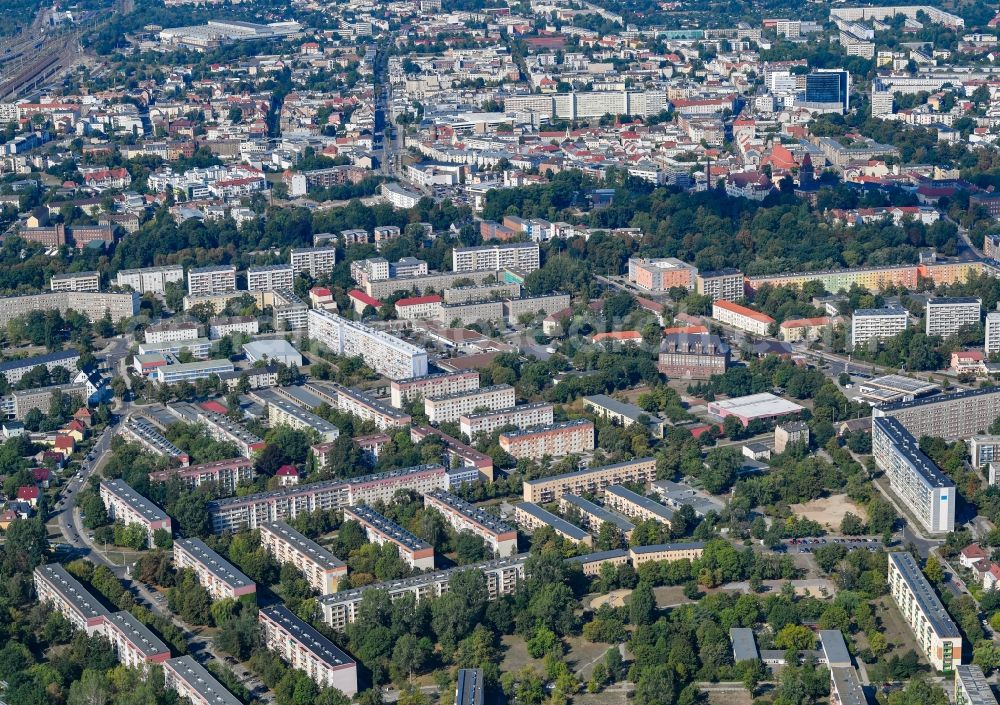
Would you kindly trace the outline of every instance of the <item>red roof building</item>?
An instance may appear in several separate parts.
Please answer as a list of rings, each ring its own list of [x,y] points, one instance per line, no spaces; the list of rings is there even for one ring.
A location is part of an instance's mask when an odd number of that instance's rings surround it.
[[[280,467],[276,473],[276,478],[277,476],[281,487],[297,485],[299,482],[299,472],[293,465],[284,465]]]

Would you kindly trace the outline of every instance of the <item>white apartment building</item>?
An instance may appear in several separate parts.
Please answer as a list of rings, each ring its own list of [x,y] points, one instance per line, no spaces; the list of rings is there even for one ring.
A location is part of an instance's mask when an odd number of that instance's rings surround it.
[[[513,425],[519,428],[525,428],[553,423],[554,418],[553,413],[554,408],[552,404],[543,402],[524,404],[493,411],[486,411],[461,415],[459,420],[461,432],[471,440],[480,433],[490,434],[501,426]]]
[[[508,243],[469,247],[458,247],[453,249],[453,272],[469,272],[510,268],[528,272],[534,271],[540,267],[540,254],[538,242],[525,242],[523,243]]]
[[[322,688],[336,688],[349,698],[357,693],[357,666],[355,661],[315,629],[300,619],[281,603],[260,609],[258,619],[262,629],[265,646],[287,662],[291,667],[304,672]]]
[[[465,566],[383,583],[378,583],[347,591],[343,591],[317,599],[320,613],[324,622],[336,630],[343,631],[346,625],[355,621],[363,595],[369,590],[383,590],[393,599],[408,593],[414,595],[417,600],[438,597],[448,591],[450,577],[460,570],[479,570],[486,578],[486,593],[489,600],[496,600],[500,595],[511,594],[525,576],[524,566],[528,554],[521,554],[511,557]]]
[[[425,399],[478,389],[480,384],[478,371],[464,371],[452,373],[440,373],[390,381],[390,397],[392,406],[396,408],[402,408],[404,403],[419,398]]]
[[[193,382],[199,379],[206,379],[214,375],[221,375],[233,372],[235,368],[232,362],[227,359],[221,360],[204,360],[187,363],[176,363],[156,368],[150,375],[150,379],[159,384],[174,384],[181,381]]]
[[[53,275],[50,281],[50,291],[56,291],[83,292],[99,292],[100,288],[100,276],[98,272],[94,271],[80,272],[59,274]]]
[[[151,664],[161,664],[171,657],[169,648],[142,623],[128,611],[121,611],[106,616],[100,633],[109,640],[120,663],[127,668],[138,669],[146,674]]]
[[[161,509],[137,492],[121,479],[113,479],[100,482],[100,497],[104,504],[110,520],[128,525],[135,523],[141,525],[146,529],[148,537],[148,546],[153,547],[153,536],[155,531],[160,529],[172,534],[170,517]]]
[[[197,338],[191,339],[179,339],[153,343],[148,342],[139,344],[138,349],[140,355],[145,355],[153,353],[168,354],[176,356],[186,349],[193,357],[203,359],[208,357],[211,347],[211,342],[206,338]]]
[[[195,538],[186,538],[173,541],[173,558],[176,569],[190,568],[194,571],[200,583],[214,600],[230,599],[238,599],[246,595],[255,595],[256,591],[255,583],[238,569],[207,546],[201,539]]]
[[[981,317],[981,300],[973,297],[940,297],[927,300],[925,312],[925,331],[928,336],[935,335],[945,337],[955,334],[963,326],[979,324]]]
[[[953,531],[955,523],[956,491],[954,483],[921,451],[916,440],[897,419],[890,417],[872,417],[872,453],[878,468],[885,472],[890,481],[890,488],[927,531],[935,534]]]
[[[508,557],[517,554],[517,537],[516,530],[482,509],[478,508],[443,490],[438,490],[424,495],[424,505],[438,511],[457,532],[468,531],[482,538],[497,557]]]
[[[745,294],[744,274],[735,268],[715,271],[698,273],[695,280],[695,289],[698,294],[710,297],[713,302],[720,299],[730,301],[740,300]]]
[[[284,522],[279,521],[261,525],[259,529],[262,545],[279,563],[289,563],[303,573],[312,588],[322,595],[330,594],[337,591],[339,583],[347,574],[347,565],[323,547],[303,535]]]
[[[355,521],[364,528],[369,542],[380,544],[392,543],[396,547],[400,556],[412,569],[434,569],[434,550],[431,545],[371,508],[364,504],[344,508],[343,512],[344,520]]]
[[[888,557],[888,582],[891,594],[903,618],[911,628],[918,644],[933,668],[939,671],[950,672],[962,661],[962,639],[961,634],[922,572],[915,559],[907,552],[889,552]]]
[[[558,423],[517,431],[504,432],[499,435],[499,446],[506,452],[519,459],[524,458],[539,459],[545,456],[560,457],[575,453],[582,453],[595,449],[594,426],[589,420],[579,419],[572,421]]]
[[[854,311],[852,318],[851,340],[852,348],[865,347],[873,340],[884,340],[892,337],[902,332],[906,329],[908,321],[908,313],[900,307],[888,307],[875,309],[858,309]]]
[[[712,318],[724,324],[761,336],[768,335],[770,326],[777,321],[768,315],[755,311],[747,307],[724,300],[716,300],[712,306]]]
[[[290,255],[290,264],[295,276],[301,273],[306,273],[314,279],[318,279],[331,273],[336,263],[336,248],[329,246],[292,249]]]
[[[145,340],[146,344],[155,345],[174,342],[185,341],[192,341],[198,339],[199,326],[196,323],[190,322],[184,323],[164,323],[148,326],[145,331]]]
[[[421,192],[409,189],[394,183],[383,183],[380,187],[380,195],[384,197],[393,207],[401,209],[407,209],[415,207],[424,196]]]
[[[424,409],[429,421],[438,424],[451,421],[457,421],[464,414],[468,414],[478,409],[488,409],[493,410],[510,408],[514,406],[516,402],[515,390],[511,385],[502,384],[431,398],[424,399]]]
[[[123,288],[128,287],[141,294],[148,292],[165,295],[167,284],[172,283],[183,284],[184,278],[183,266],[177,265],[168,265],[166,266],[124,270],[119,271],[116,276],[116,285]]]
[[[247,268],[247,287],[248,291],[283,289],[293,289],[294,275],[293,266],[289,265],[275,265],[252,267]]]
[[[1000,353],[1000,311],[992,311],[986,314],[985,325],[985,342],[984,351],[987,356]]]
[[[217,340],[230,335],[239,334],[251,336],[259,333],[259,323],[258,319],[252,316],[234,316],[232,317],[218,317],[209,319],[208,323],[210,340]]]
[[[110,615],[109,611],[80,584],[65,568],[62,564],[53,563],[35,567],[33,574],[33,581],[39,603],[51,605],[77,629],[84,630],[90,636],[101,632],[105,619]]]
[[[236,291],[236,267],[231,265],[221,265],[190,269],[188,273],[188,296],[200,296],[218,294]]]
[[[426,350],[383,332],[343,318],[329,311],[310,309],[307,317],[309,338],[325,345],[336,354],[346,356],[359,356],[375,371],[391,379],[402,379],[427,375],[427,354]]]
[[[166,660],[163,664],[164,678],[164,687],[176,692],[182,701],[186,698],[194,705],[242,705],[241,701],[234,696],[224,687],[200,664],[190,654]]]
[[[970,664],[956,664],[955,669],[955,688],[954,699],[955,705],[998,705],[998,701],[992,690],[990,685],[986,678],[982,669],[978,666]]]

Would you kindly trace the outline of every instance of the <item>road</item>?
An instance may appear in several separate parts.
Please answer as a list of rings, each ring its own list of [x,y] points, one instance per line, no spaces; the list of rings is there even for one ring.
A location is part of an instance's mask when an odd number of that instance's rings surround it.
[[[87,460],[82,463],[80,471],[71,479],[56,505],[54,512],[60,531],[76,556],[85,557],[95,563],[107,566],[129,592],[135,597],[137,602],[163,618],[168,619],[181,630],[191,654],[204,664],[211,659],[215,659],[234,672],[244,686],[256,694],[257,702],[273,705],[273,696],[256,676],[240,664],[226,663],[225,655],[216,650],[211,639],[195,632],[169,609],[164,596],[152,590],[142,582],[130,578],[128,565],[119,565],[111,561],[98,548],[83,526],[81,516],[76,504],[80,490],[86,486],[89,478],[103,463],[109,452],[113,431],[109,426],[98,439]]]

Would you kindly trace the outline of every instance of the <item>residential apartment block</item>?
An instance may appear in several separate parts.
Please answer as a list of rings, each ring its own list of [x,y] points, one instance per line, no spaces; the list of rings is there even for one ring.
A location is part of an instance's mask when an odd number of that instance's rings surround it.
[[[314,279],[318,279],[331,273],[336,263],[336,248],[328,246],[292,249],[290,255],[290,263],[295,277],[301,273],[306,273]]]
[[[712,308],[712,318],[726,325],[760,336],[768,335],[770,326],[775,323],[774,319],[767,315],[753,310],[744,306],[720,299],[714,302]]]
[[[925,530],[932,533],[945,533],[955,529],[956,488],[954,484],[920,449],[917,441],[898,420],[886,417],[872,418],[872,454],[877,467],[884,472],[889,479],[892,491],[915,517]]]
[[[730,365],[731,357],[731,348],[717,336],[707,333],[666,333],[661,341],[658,353],[658,370],[670,378],[687,379],[706,379],[715,374],[723,374]]]
[[[638,568],[641,564],[648,562],[669,562],[679,560],[688,560],[693,561],[699,559],[704,552],[705,542],[686,542],[684,543],[675,543],[661,544],[638,547],[630,547],[629,552],[631,561],[634,567]]]
[[[588,420],[580,419],[572,421],[552,424],[516,431],[503,432],[499,436],[499,445],[506,452],[519,459],[524,458],[539,459],[545,456],[560,457],[575,453],[583,453],[594,449],[595,445],[594,424]]]
[[[322,441],[329,442],[334,441],[339,435],[339,429],[333,424],[293,403],[281,395],[278,391],[270,389],[264,389],[253,392],[253,397],[265,405],[267,410],[269,423],[273,426],[286,425],[294,429],[312,431],[316,433]]]
[[[33,572],[33,582],[39,602],[51,605],[77,629],[83,630],[90,636],[101,632],[104,622],[110,615],[109,611],[80,584],[61,564],[53,563],[36,567]]]
[[[611,523],[621,534],[627,540],[635,528],[633,524],[624,517],[577,495],[566,493],[559,500],[559,509],[564,515],[573,514],[578,514],[580,519],[579,523],[592,533],[596,535],[600,533],[601,527],[606,523]]]
[[[236,494],[236,489],[239,484],[252,482],[255,477],[254,460],[249,457],[241,457],[225,460],[215,461],[189,466],[185,468],[175,467],[153,472],[149,474],[150,481],[159,482],[167,482],[172,478],[176,477],[192,489],[202,485],[212,483],[222,492],[228,495]]]
[[[535,402],[492,411],[483,411],[461,415],[459,419],[461,433],[471,439],[482,433],[489,434],[501,427],[512,425],[518,428],[528,428],[536,426],[552,424],[554,419],[554,408],[552,404],[545,402]]]
[[[163,323],[151,325],[146,328],[144,335],[146,345],[156,345],[185,341],[193,341],[199,339],[199,325],[194,322],[182,322],[178,323]],[[145,353],[140,347],[140,355]]]
[[[852,319],[851,338],[852,348],[865,347],[869,345],[871,340],[883,340],[893,337],[906,329],[908,321],[908,313],[900,307],[887,307],[875,309],[858,309],[854,311]]]
[[[998,701],[980,666],[969,664],[956,664],[954,668],[955,674],[955,686],[954,699],[955,705],[997,705]]]
[[[147,627],[128,611],[120,611],[106,616],[99,633],[110,642],[119,662],[127,668],[137,669],[145,673],[152,664],[163,664],[170,656],[170,649]]]
[[[251,267],[247,268],[247,291],[259,290],[292,289],[294,281],[294,268],[290,265],[272,265]]]
[[[1000,353],[1000,311],[991,311],[986,314],[985,323],[985,339],[984,352],[988,356]]]
[[[173,558],[176,569],[190,568],[194,571],[200,583],[208,592],[213,600],[234,599],[256,595],[256,585],[251,579],[209,547],[201,539],[195,538],[186,538],[173,541]]]
[[[386,404],[366,393],[333,383],[328,382],[321,384],[317,383],[305,385],[306,389],[330,404],[335,409],[352,415],[364,420],[372,421],[381,430],[404,427],[411,423],[410,415]]]
[[[100,288],[100,274],[94,270],[87,272],[77,272],[58,274],[52,276],[50,282],[50,290],[54,292],[60,291],[71,292],[99,292]]]
[[[607,507],[624,515],[641,521],[648,520],[654,520],[669,526],[673,519],[674,511],[659,502],[636,493],[621,486],[613,485],[605,488],[603,498],[604,502]]]
[[[962,639],[961,634],[922,572],[915,559],[907,552],[889,552],[888,557],[888,582],[891,594],[903,618],[909,625],[921,650],[933,668],[938,671],[951,672],[962,660]]]
[[[952,439],[964,439],[984,432],[1000,414],[1000,387],[987,387],[948,394],[931,396],[874,407],[872,411],[872,417],[891,417],[897,419],[914,437],[919,438],[923,435],[930,435]]]
[[[424,506],[437,510],[457,532],[468,531],[482,538],[497,557],[508,557],[517,554],[517,536],[515,530],[494,516],[443,490],[437,490],[424,495]]]
[[[419,397],[425,399],[478,389],[480,384],[478,371],[473,370],[453,373],[439,373],[417,377],[392,380],[390,384],[391,403],[393,407],[402,408],[405,402],[411,401]]]
[[[165,687],[176,692],[182,700],[187,698],[192,705],[242,705],[241,701],[234,696],[227,690],[200,664],[190,654],[166,660],[163,665]]]
[[[628,280],[643,290],[655,293],[663,293],[675,288],[680,288],[690,291],[694,290],[697,272],[697,268],[673,257],[648,259],[644,258],[629,258],[628,263]]]
[[[532,532],[544,526],[552,528],[555,533],[567,540],[583,544],[589,547],[593,545],[593,538],[589,533],[560,517],[531,502],[522,502],[514,505],[514,516],[517,523],[527,531]]]
[[[259,527],[262,546],[280,563],[289,563],[303,573],[312,588],[323,596],[337,591],[339,582],[347,576],[347,565],[329,551],[300,533],[282,521],[263,524]]]
[[[236,267],[231,265],[221,265],[188,269],[188,296],[195,296],[211,295],[236,291]]]
[[[429,421],[438,424],[445,422],[458,421],[461,416],[479,409],[488,409],[492,410],[505,409],[515,406],[516,401],[515,390],[511,385],[501,384],[467,391],[458,392],[438,397],[432,397],[424,399],[424,409]]]
[[[280,602],[279,604],[261,608],[258,614],[258,620],[262,630],[264,645],[292,667],[305,673],[322,688],[336,688],[349,698],[357,693],[357,663],[314,628],[299,618]]]
[[[710,297],[713,302],[718,300],[735,301],[741,299],[745,296],[744,274],[737,269],[724,269],[715,271],[698,273],[695,282],[695,290],[698,294]]]
[[[963,326],[977,325],[981,320],[982,300],[972,297],[938,297],[927,300],[925,308],[925,331],[928,336],[935,335],[945,337],[955,334]]]
[[[100,497],[106,507],[109,519],[128,525],[133,523],[142,525],[147,531],[149,548],[153,546],[153,538],[155,531],[162,529],[168,533],[172,533],[170,517],[161,509],[137,492],[121,479],[100,481]]]
[[[549,476],[523,482],[523,499],[530,502],[543,503],[557,501],[565,494],[598,494],[608,487],[625,483],[647,485],[656,479],[656,459],[652,456],[599,467],[586,469],[554,476]]]
[[[432,546],[366,505],[357,505],[343,508],[344,520],[352,520],[358,523],[364,528],[369,541],[381,545],[387,543],[395,545],[401,558],[413,569],[434,569],[434,550]]]
[[[75,375],[80,355],[75,349],[63,350],[36,356],[7,361],[0,364],[0,376],[5,377],[8,383],[13,386],[17,384],[23,376],[37,367],[44,367],[50,372],[61,367]]]
[[[465,272],[497,270],[508,268],[516,269],[527,273],[540,268],[540,254],[538,242],[518,242],[468,247],[457,247],[453,249],[453,272],[458,273]]]
[[[143,447],[154,454],[167,456],[178,461],[182,467],[186,467],[190,459],[187,453],[183,451],[167,439],[152,422],[141,416],[131,416],[120,428],[120,432],[131,441],[140,443]]]
[[[982,469],[988,467],[991,463],[1000,462],[1000,435],[977,435],[970,438],[966,441],[970,452],[970,462],[973,467],[977,469]]]
[[[123,288],[128,287],[140,294],[148,293],[165,294],[168,284],[175,283],[183,285],[184,279],[184,271],[182,265],[169,265],[165,266],[136,269],[120,270],[116,276],[116,285]]]
[[[115,321],[127,320],[139,314],[140,297],[138,293],[102,293],[57,291],[29,295],[0,297],[0,325],[5,326],[13,319],[37,311],[54,310],[64,314],[71,309],[82,315],[92,322],[102,319],[107,313]]]
[[[346,356],[359,356],[375,371],[392,379],[404,379],[427,375],[427,354],[426,350],[383,332],[343,318],[325,310],[310,309],[308,313],[308,330],[310,338],[323,344],[336,354]]]
[[[421,465],[357,477],[346,480],[331,480],[305,484],[245,496],[219,499],[208,503],[214,534],[245,528],[254,529],[265,523],[296,518],[299,514],[321,510],[341,509],[352,504],[371,504],[390,501],[398,490],[411,490],[421,494],[437,489],[448,489],[450,475],[443,465]]]
[[[486,579],[488,599],[494,600],[501,595],[511,594],[525,576],[524,566],[528,554],[519,555],[420,575],[409,578],[370,585],[321,597],[317,601],[322,620],[336,630],[341,631],[356,619],[358,607],[365,592],[369,590],[384,590],[393,599],[408,593],[414,595],[417,600],[438,597],[448,591],[450,578],[458,571],[475,570],[482,572]]]

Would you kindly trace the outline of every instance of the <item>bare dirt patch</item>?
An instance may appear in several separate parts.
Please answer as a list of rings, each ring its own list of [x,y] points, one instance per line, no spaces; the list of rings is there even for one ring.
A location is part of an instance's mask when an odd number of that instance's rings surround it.
[[[865,509],[851,500],[846,494],[837,494],[803,503],[790,505],[790,509],[799,517],[812,520],[824,526],[830,530],[838,530],[845,515],[851,513],[859,517],[866,522],[868,517]]]

